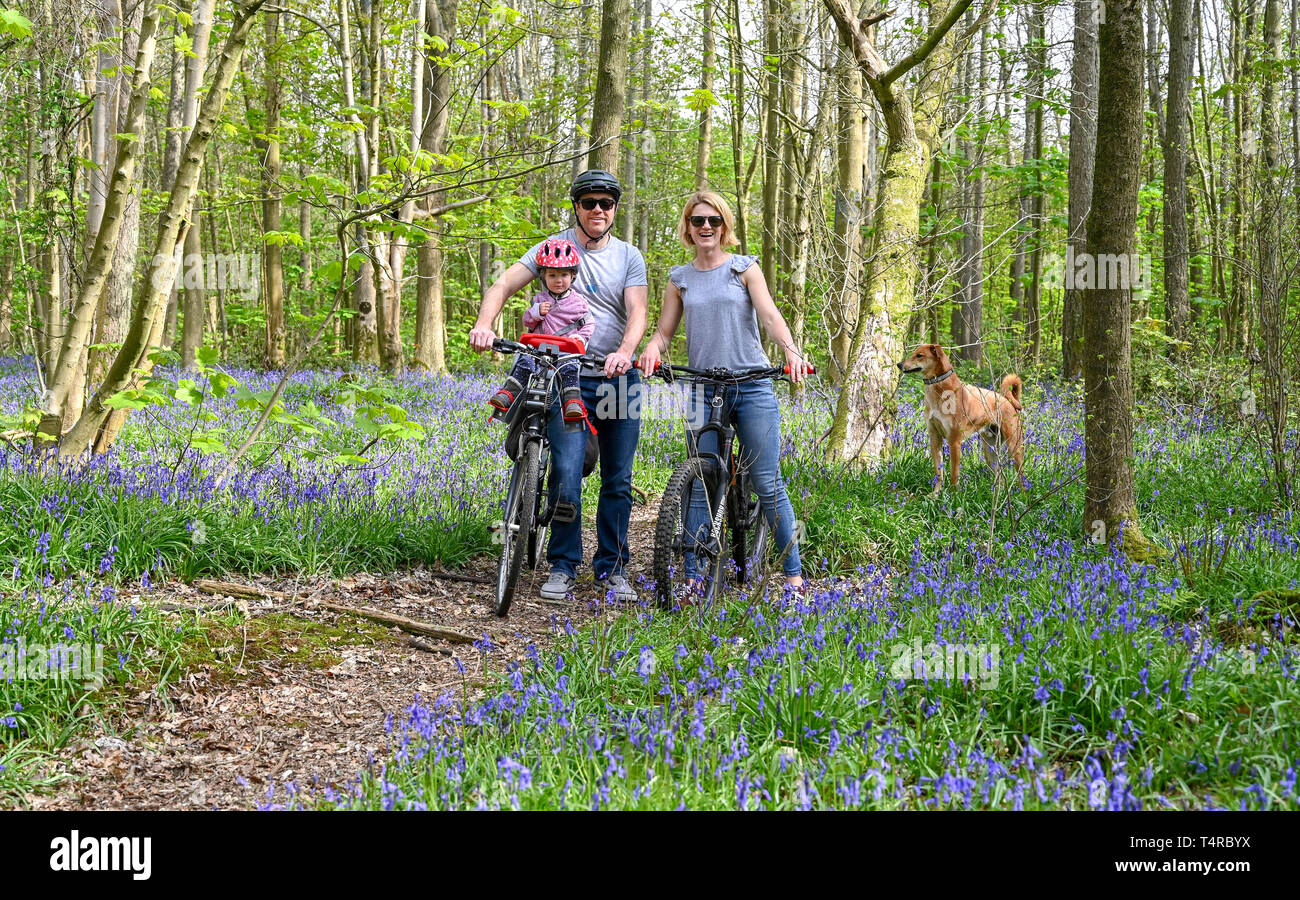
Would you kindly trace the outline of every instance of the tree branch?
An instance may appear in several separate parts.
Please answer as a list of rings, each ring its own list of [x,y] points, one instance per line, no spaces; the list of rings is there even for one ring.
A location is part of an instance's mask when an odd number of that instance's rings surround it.
[[[887,86],[922,62],[929,56],[971,5],[974,0],[956,0],[945,17],[918,48],[910,53],[882,75],[880,81]]]

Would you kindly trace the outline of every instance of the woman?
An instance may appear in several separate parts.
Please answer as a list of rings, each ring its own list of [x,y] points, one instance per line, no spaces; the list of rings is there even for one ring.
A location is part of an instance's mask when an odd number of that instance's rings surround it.
[[[721,367],[739,371],[771,367],[758,332],[759,320],[770,337],[782,348],[793,380],[798,383],[809,371],[753,257],[732,255],[726,248],[735,244],[733,214],[722,196],[710,191],[697,191],[688,198],[678,224],[678,236],[684,245],[695,250],[692,263],[672,268],[658,327],[641,354],[638,366],[651,373],[667,350],[684,313],[689,365],[695,368]],[[795,535],[796,521],[779,468],[780,442],[779,411],[771,379],[727,387],[723,418],[735,421],[743,466],[747,466],[780,552],[787,586],[802,586],[799,550]],[[697,490],[687,528],[693,533],[708,513]],[[716,452],[716,434],[704,435],[700,451]],[[696,581],[693,554],[687,554],[688,584]],[[710,401],[715,388],[707,389]]]

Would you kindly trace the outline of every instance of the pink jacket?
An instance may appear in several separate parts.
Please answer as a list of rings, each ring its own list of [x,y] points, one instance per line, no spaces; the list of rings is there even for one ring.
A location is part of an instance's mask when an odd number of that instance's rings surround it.
[[[557,301],[547,290],[540,291],[534,298],[533,303],[523,315],[523,326],[532,332],[557,335],[585,317],[586,321],[581,326],[565,332],[566,336],[581,340],[584,344],[588,343],[595,329],[594,319],[589,311],[588,298],[576,289],[571,289]],[[553,303],[549,312],[544,318],[540,313],[540,305],[543,301]]]

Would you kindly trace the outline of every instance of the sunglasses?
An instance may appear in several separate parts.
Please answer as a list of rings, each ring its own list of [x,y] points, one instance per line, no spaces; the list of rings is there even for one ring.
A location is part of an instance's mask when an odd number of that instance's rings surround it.
[[[617,203],[616,199],[605,197],[607,198],[583,198],[577,202],[583,209],[589,211],[594,210],[598,205],[601,210],[608,211],[615,207]]]
[[[724,220],[722,216],[705,216],[693,215],[688,217],[690,225],[698,228],[703,227],[706,223],[710,226],[715,228],[719,227],[723,224]]]

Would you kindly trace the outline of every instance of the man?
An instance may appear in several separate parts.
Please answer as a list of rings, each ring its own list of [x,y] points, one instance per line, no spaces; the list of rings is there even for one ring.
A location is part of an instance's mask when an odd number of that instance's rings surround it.
[[[632,602],[637,596],[623,573],[628,561],[627,533],[632,503],[632,468],[640,430],[637,413],[642,382],[631,361],[647,325],[648,284],[644,259],[637,249],[610,234],[622,191],[616,176],[596,168],[579,174],[570,188],[576,226],[551,237],[576,243],[581,257],[576,286],[590,298],[589,312],[597,326],[586,349],[591,357],[605,357],[603,369],[584,369],[581,381],[582,397],[598,433],[601,487],[596,520],[598,547],[591,564],[597,579],[607,579],[617,601]],[[540,595],[547,599],[563,599],[574,586],[577,569],[582,561],[581,528],[581,482],[587,435],[585,431],[566,431],[558,404],[553,406],[547,423],[552,457],[549,496],[557,511],[551,523],[548,556],[551,571]],[[485,293],[469,342],[475,351],[489,350],[495,337],[491,326],[508,298],[524,288],[537,275],[536,257],[541,241],[514,263]]]

